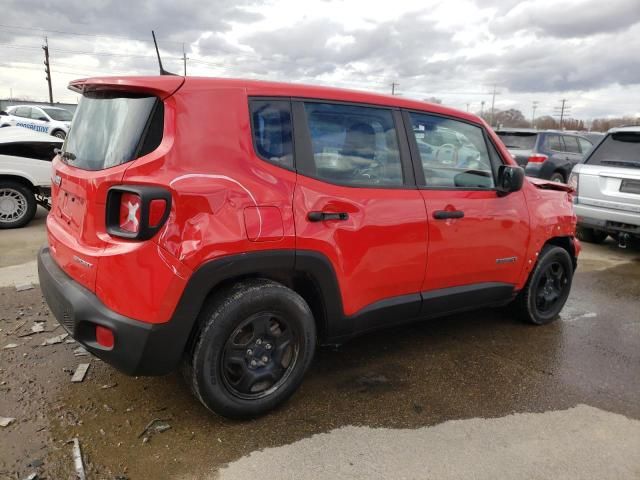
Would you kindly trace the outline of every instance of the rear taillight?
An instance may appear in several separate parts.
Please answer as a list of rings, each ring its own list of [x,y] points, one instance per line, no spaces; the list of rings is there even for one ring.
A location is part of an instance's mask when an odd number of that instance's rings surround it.
[[[106,215],[106,223],[107,231],[110,235],[137,240],[145,240],[153,237],[166,221],[169,214],[171,203],[171,194],[161,187],[143,186],[117,186],[110,189],[107,196]]]
[[[529,156],[528,161],[530,163],[541,163],[545,162],[548,158],[548,156],[543,154],[531,154],[533,155]]]
[[[573,190],[573,202],[578,204],[579,177],[579,174],[575,172],[572,172],[569,177],[568,184],[568,186],[572,188]]]
[[[119,228],[125,232],[138,233],[140,228],[141,210],[141,199],[137,194],[131,193],[123,193],[120,198]]]

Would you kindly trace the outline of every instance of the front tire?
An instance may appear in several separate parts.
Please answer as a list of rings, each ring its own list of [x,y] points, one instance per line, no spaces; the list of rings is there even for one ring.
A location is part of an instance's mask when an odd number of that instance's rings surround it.
[[[577,226],[576,232],[578,239],[590,243],[601,244],[607,239],[608,235],[605,231],[598,230],[591,228]]]
[[[63,140],[67,137],[66,136],[65,132],[61,130],[54,131],[52,135]]]
[[[538,325],[543,325],[556,320],[569,295],[571,287],[574,268],[569,253],[563,248],[547,244],[542,250],[539,256],[538,261],[525,286],[516,299],[516,305],[523,320]]]
[[[20,228],[29,223],[35,215],[37,207],[35,196],[32,190],[27,186],[19,182],[8,180],[0,180],[0,229]]]
[[[303,298],[289,288],[270,280],[253,279],[240,282],[224,292],[205,307],[199,319],[201,328],[190,355],[185,359],[183,371],[186,379],[195,395],[203,405],[213,412],[226,417],[235,419],[256,417],[273,409],[285,401],[297,390],[313,358],[316,341],[316,330],[312,313]]]

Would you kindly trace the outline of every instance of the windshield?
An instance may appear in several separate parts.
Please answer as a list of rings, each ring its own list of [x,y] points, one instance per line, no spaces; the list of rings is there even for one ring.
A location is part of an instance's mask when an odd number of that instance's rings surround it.
[[[499,136],[507,148],[514,149],[533,150],[536,142],[537,133],[527,132],[496,132]]]
[[[69,111],[63,109],[51,108],[42,108],[53,120],[60,121],[71,121],[73,116]]]
[[[133,160],[154,150],[159,145],[162,138],[163,120],[163,106],[157,97],[119,92],[101,92],[85,92],[79,103],[72,126],[64,146],[65,156],[74,167],[90,170],[99,170],[109,168]]]
[[[618,132],[607,136],[586,161],[585,163],[593,165],[602,165],[632,168],[640,168],[640,132]]]

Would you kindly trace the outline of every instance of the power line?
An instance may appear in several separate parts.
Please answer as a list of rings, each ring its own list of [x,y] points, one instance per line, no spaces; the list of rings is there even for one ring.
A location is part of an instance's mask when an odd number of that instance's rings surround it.
[[[88,33],[45,29],[36,27],[14,26],[4,24],[0,24],[0,28],[7,30],[19,30],[17,31],[34,30],[40,32],[53,33],[65,35],[84,36],[98,38],[112,39],[115,38],[130,40],[148,43],[154,43],[147,38],[116,35],[104,35]],[[180,44],[183,42],[173,41],[163,41],[163,43]],[[30,35],[36,35],[35,33]],[[36,34],[39,36],[42,34]]]
[[[79,55],[108,56],[124,57],[135,58],[157,58],[152,55],[132,54],[107,52],[92,52],[80,51],[61,49],[56,49],[55,52],[58,53],[74,54]],[[0,47],[19,49],[38,50],[42,47],[31,46],[27,45],[15,45],[4,43],[0,43]],[[182,57],[163,57],[168,59],[177,60],[182,60]]]

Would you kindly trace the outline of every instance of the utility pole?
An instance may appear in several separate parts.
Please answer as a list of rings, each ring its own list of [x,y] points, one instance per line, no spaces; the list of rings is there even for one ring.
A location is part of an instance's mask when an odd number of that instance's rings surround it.
[[[490,125],[493,127],[494,122],[495,106],[496,86],[495,83],[493,87],[492,99],[491,110]]]
[[[392,82],[391,87],[392,87],[391,94],[393,95],[397,94],[395,92],[395,87],[400,85],[398,84],[400,83]]]
[[[533,101],[532,104],[532,118],[531,122],[532,128],[535,128],[535,112],[539,103],[538,101]]]
[[[561,102],[561,106],[560,107],[556,107],[555,110],[554,116],[559,116],[560,118],[559,123],[560,121],[560,127],[561,131],[563,128],[563,124],[565,116],[569,114],[570,106],[567,104],[568,100],[566,99],[561,99],[560,102]]]
[[[49,57],[48,40],[45,35],[45,45],[41,46],[44,51],[45,57],[44,66],[45,64],[46,79],[48,83],[49,101],[50,104],[53,104],[52,88],[51,73],[50,68]]]
[[[469,112],[470,107],[470,103],[466,103],[466,111]]]
[[[187,57],[186,55],[184,43],[182,43],[183,55],[184,73],[185,78],[187,75]]]
[[[480,117],[484,118],[483,115],[484,115],[484,111],[485,101],[483,101],[485,100],[481,101],[481,108]]]

